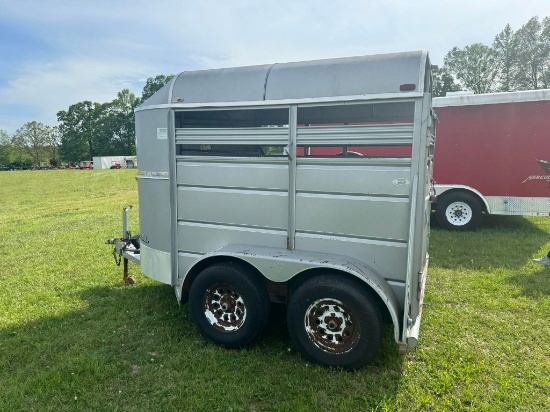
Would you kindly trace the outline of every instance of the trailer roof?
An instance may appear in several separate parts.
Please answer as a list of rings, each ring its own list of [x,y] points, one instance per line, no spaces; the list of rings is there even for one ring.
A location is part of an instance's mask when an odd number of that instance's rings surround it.
[[[450,96],[433,98],[432,103],[433,107],[460,106],[466,106],[492,104],[510,103],[519,102],[550,100],[550,89],[542,89],[540,90],[523,91],[509,92],[493,93],[474,95],[475,94],[465,95],[454,95]]]
[[[231,102],[251,102],[366,95],[393,93],[404,94],[414,92],[424,93],[426,87],[430,87],[430,80],[426,78],[426,72],[430,65],[427,51],[411,52],[319,60],[311,61],[230,68],[183,72],[176,76],[166,85],[142,104],[138,110],[153,106],[171,104],[201,104]],[[401,90],[401,85],[409,85],[409,90]]]

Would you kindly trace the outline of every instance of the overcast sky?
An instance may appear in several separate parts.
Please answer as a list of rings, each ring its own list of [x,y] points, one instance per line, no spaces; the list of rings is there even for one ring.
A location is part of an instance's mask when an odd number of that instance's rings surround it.
[[[0,0],[0,129],[12,133],[25,123],[36,120],[51,126],[56,125],[58,110],[67,110],[70,105],[85,100],[102,103],[115,99],[118,91],[127,88],[139,96],[147,78],[160,74],[175,74],[181,71],[385,53],[426,49],[430,52],[432,63],[442,65],[445,54],[454,46],[461,48],[474,43],[492,44],[494,37],[509,23],[515,31],[534,16],[550,16],[550,0],[302,0],[158,0],[154,1],[124,0]]]

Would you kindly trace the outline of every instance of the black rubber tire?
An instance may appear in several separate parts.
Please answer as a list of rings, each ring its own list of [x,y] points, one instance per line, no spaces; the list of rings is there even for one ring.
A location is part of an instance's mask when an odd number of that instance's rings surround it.
[[[269,313],[269,299],[265,285],[262,280],[243,265],[232,263],[221,263],[210,266],[202,271],[193,282],[190,290],[189,299],[190,311],[195,324],[203,336],[207,339],[226,348],[235,349],[249,345],[258,337],[265,327]]]
[[[436,219],[440,227],[448,230],[461,231],[467,231],[476,230],[480,225],[482,221],[482,207],[478,199],[472,195],[464,192],[458,192],[445,195],[437,202],[436,211]]]
[[[373,293],[358,282],[341,276],[327,274],[314,277],[302,284],[292,295],[288,304],[287,321],[290,335],[296,347],[303,357],[313,363],[350,370],[358,369],[370,362],[379,353],[384,327],[384,323]]]

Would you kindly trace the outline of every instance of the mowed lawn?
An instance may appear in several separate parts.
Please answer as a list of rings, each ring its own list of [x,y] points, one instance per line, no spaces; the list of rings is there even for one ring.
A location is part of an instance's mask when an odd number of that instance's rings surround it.
[[[115,265],[110,246],[103,244],[104,239],[121,235],[121,207],[130,204],[137,206],[130,214],[130,229],[138,229],[136,170],[77,171],[46,171],[0,172],[0,411],[330,411],[462,411],[550,411],[550,268],[536,267],[530,259],[544,255],[550,247],[550,218],[486,217],[483,228],[474,233],[451,233],[432,227],[430,252],[431,261],[418,349],[407,355],[400,355],[388,325],[381,353],[371,365],[352,373],[318,367],[303,360],[292,346],[284,321],[284,307],[274,307],[268,328],[256,346],[240,351],[224,350],[203,340],[192,323],[187,306],[178,307],[172,288],[145,278],[134,264],[129,266],[138,283],[130,287],[122,283],[122,268]]]

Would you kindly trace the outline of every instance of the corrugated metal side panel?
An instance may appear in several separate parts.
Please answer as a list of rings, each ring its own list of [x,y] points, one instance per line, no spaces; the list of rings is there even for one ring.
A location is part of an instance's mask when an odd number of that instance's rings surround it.
[[[406,274],[406,266],[411,170],[410,158],[305,158],[299,158],[296,179],[296,249],[345,255],[362,260],[389,279],[403,282]],[[229,244],[240,243],[285,248],[287,240],[289,171],[287,158],[239,158],[179,156],[177,170],[178,194],[178,240],[180,253],[198,256]],[[412,144],[413,128],[411,124],[380,124],[376,125],[313,127],[300,127],[297,136],[297,144],[344,145],[348,144],[387,145],[395,144],[408,146]],[[282,137],[288,128],[252,128],[244,129],[176,129],[177,143],[212,144],[222,142],[241,144],[248,142],[283,143]]]
[[[410,164],[401,159],[386,159],[373,166],[364,163],[337,159],[312,159],[298,159],[296,190],[296,249],[339,254],[356,258],[361,260],[389,279],[404,281],[406,273],[406,253],[407,225],[409,209],[409,186],[406,182],[410,182]]]
[[[285,158],[277,159],[255,158],[213,158],[196,156],[198,157],[179,157],[177,169],[178,193],[178,231],[180,252],[200,255],[220,248],[228,244],[249,243],[274,247],[286,248],[287,225],[288,181],[287,162]]]
[[[316,158],[298,158],[296,188],[296,249],[339,254],[360,259],[388,279],[404,282],[406,274],[407,239],[408,235],[409,198],[411,175],[410,158],[352,159]],[[376,145],[412,145],[413,126],[409,124],[380,124],[374,125],[298,128],[297,145],[307,145],[316,142],[325,145],[342,143]]]

